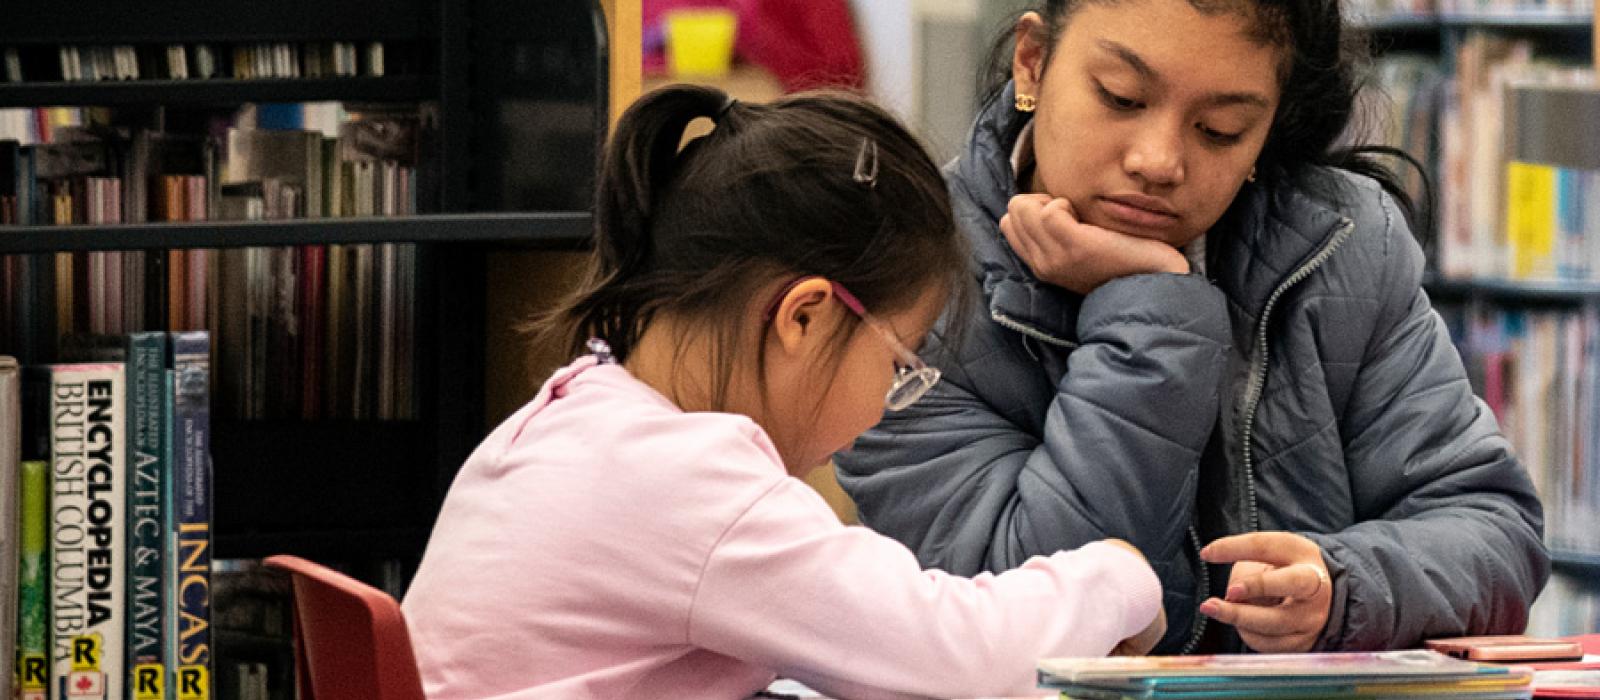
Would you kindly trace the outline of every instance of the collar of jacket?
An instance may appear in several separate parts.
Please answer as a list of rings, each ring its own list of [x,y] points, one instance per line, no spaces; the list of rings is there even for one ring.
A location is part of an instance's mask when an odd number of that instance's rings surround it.
[[[1013,110],[1014,88],[1009,82],[1001,93],[985,105],[974,125],[965,154],[947,167],[957,219],[972,245],[992,320],[1046,342],[1069,347],[1076,345],[1076,322],[1082,296],[1038,280],[1009,247],[997,226],[1017,188],[1010,162],[1011,149],[1030,116]],[[1299,187],[1264,182],[1247,185],[1208,235],[1208,270],[1213,282],[1252,320],[1258,318],[1269,297],[1284,279],[1319,252],[1345,221],[1340,204],[1311,196]],[[1316,189],[1338,192],[1340,180],[1328,173],[1314,172],[1309,176],[1330,178],[1327,186]]]

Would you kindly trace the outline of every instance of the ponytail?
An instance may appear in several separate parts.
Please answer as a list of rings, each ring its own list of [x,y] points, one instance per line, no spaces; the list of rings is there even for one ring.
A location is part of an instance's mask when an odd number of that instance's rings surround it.
[[[945,184],[938,169],[909,132],[883,109],[853,94],[819,92],[790,95],[766,104],[740,104],[712,87],[673,86],[645,95],[620,118],[600,166],[594,212],[594,247],[588,278],[576,292],[533,324],[540,341],[582,353],[589,337],[604,339],[617,359],[626,362],[655,319],[670,316],[694,333],[709,338],[720,367],[709,388],[713,397],[723,397],[735,358],[743,355],[749,314],[761,290],[787,277],[816,274],[841,284],[876,313],[893,313],[913,306],[927,291],[965,289],[966,255],[952,218]],[[712,131],[680,148],[687,124],[703,117],[716,123]],[[863,169],[862,153],[873,153],[875,167]]]
[[[571,352],[581,352],[587,338],[598,337],[609,343],[616,358],[625,359],[656,308],[638,305],[630,284],[646,270],[654,254],[651,226],[662,194],[678,169],[679,145],[688,124],[698,118],[719,119],[733,103],[723,90],[705,86],[677,85],[656,90],[640,98],[621,116],[601,162],[593,218],[594,263],[587,280],[576,293],[534,322],[541,341],[568,342]]]

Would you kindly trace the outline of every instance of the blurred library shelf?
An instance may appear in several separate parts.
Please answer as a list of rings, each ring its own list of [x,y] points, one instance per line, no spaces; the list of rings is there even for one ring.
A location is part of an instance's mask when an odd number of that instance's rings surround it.
[[[65,250],[120,250],[186,248],[226,248],[317,244],[482,242],[532,248],[577,249],[585,245],[591,234],[591,215],[587,212],[554,212],[443,214],[422,214],[398,218],[371,217],[304,219],[277,221],[208,221],[97,225],[36,226],[0,226],[0,253],[32,253]]]
[[[1600,376],[1600,135],[1591,127],[1600,121],[1600,89],[1595,83],[1596,21],[1592,0],[1537,2],[1458,0],[1358,0],[1351,9],[1352,25],[1372,34],[1376,55],[1376,80],[1362,106],[1371,123],[1362,140],[1403,149],[1422,163],[1432,193],[1415,170],[1401,170],[1410,198],[1433,206],[1414,220],[1427,223],[1415,233],[1430,260],[1424,287],[1461,354],[1474,390],[1491,409],[1536,486],[1545,507],[1544,538],[1553,552],[1555,575],[1536,607],[1530,632],[1553,634],[1600,630],[1600,488],[1600,394],[1595,383]]]

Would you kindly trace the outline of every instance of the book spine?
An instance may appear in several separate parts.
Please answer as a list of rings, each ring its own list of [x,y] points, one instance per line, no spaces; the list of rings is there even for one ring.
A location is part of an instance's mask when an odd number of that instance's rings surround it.
[[[164,440],[168,422],[163,387],[165,377],[166,335],[160,332],[139,332],[128,337],[129,451],[132,469],[128,490],[128,580],[127,659],[129,695],[135,700],[165,700],[165,611],[170,602],[164,591],[166,542],[166,475]]]
[[[174,407],[174,518],[178,575],[174,600],[178,613],[176,668],[173,677],[177,700],[208,700],[212,696],[211,683],[213,659],[210,646],[211,468],[209,445],[209,333],[198,331],[172,335]]]
[[[18,582],[20,519],[18,510],[19,486],[17,481],[22,451],[21,398],[21,378],[16,358],[0,355],[0,519],[0,578],[0,591],[15,592]],[[0,605],[0,659],[15,659],[17,638],[16,608],[4,601]],[[11,697],[14,678],[7,674],[0,673],[0,697]]]
[[[46,460],[30,460],[21,463],[19,471],[19,510],[21,517],[19,532],[20,553],[18,591],[17,676],[20,700],[47,700],[49,684],[49,588],[48,565],[50,466]]]
[[[1506,229],[1512,260],[1512,277],[1517,279],[1546,278],[1552,277],[1554,243],[1556,236],[1555,202],[1557,189],[1557,175],[1555,167],[1513,161],[1507,165]]]
[[[124,523],[121,511],[125,508],[125,371],[122,363],[89,365],[64,365],[53,367],[51,395],[52,501],[53,642],[51,683],[60,698],[122,700],[124,647]]]
[[[161,390],[166,421],[162,428],[161,436],[167,508],[164,514],[163,537],[165,556],[163,562],[163,596],[169,603],[165,610],[163,623],[167,633],[163,641],[164,671],[173,695],[177,695],[176,682],[179,630],[179,606],[177,598],[179,574],[176,518],[177,502],[176,443],[175,396],[176,374],[168,364],[163,371]]]

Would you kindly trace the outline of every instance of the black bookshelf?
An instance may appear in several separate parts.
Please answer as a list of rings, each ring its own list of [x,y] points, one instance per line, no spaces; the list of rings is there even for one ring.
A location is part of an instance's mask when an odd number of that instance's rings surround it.
[[[430,533],[428,528],[391,528],[361,529],[340,528],[269,532],[227,532],[216,535],[214,557],[223,559],[256,558],[292,551],[303,557],[325,560],[336,560],[354,555],[364,558],[411,558],[425,546]]]
[[[1600,282],[1544,281],[1532,281],[1481,279],[1454,279],[1430,278],[1424,282],[1424,287],[1434,298],[1451,300],[1486,299],[1512,303],[1544,305],[1551,304],[1575,304],[1600,301]]]
[[[213,410],[214,544],[220,557],[258,557],[286,552],[326,562],[399,558],[414,567],[453,475],[483,436],[488,259],[501,250],[581,248],[591,235],[593,168],[607,130],[609,58],[604,18],[594,0],[142,0],[63,0],[8,6],[0,43],[38,53],[48,46],[80,46],[345,42],[383,42],[402,72],[376,77],[0,83],[0,107],[107,106],[130,112],[163,106],[231,107],[250,102],[424,103],[435,128],[433,179],[438,188],[434,213],[406,217],[130,224],[107,226],[0,226],[0,255],[67,251],[386,243],[418,243],[415,389],[422,415],[410,421],[240,421]]]
[[[139,0],[53,0],[49,2],[7,2],[6,21],[0,23],[0,44],[100,44],[133,43],[314,41],[330,40],[381,41],[412,39],[429,35],[439,8],[427,0]]]
[[[217,248],[319,244],[372,243],[453,243],[476,242],[549,249],[575,249],[586,243],[592,230],[589,212],[531,212],[519,213],[432,214],[395,218],[341,218],[263,221],[153,223],[94,226],[0,226],[0,254],[80,250],[123,250],[181,248]]]
[[[1427,14],[1394,14],[1375,17],[1359,17],[1351,19],[1350,24],[1353,28],[1367,31],[1380,32],[1433,32],[1438,30],[1440,23],[1437,15]]]
[[[1436,31],[1442,28],[1519,29],[1565,31],[1586,31],[1594,25],[1592,15],[1582,14],[1451,13],[1443,14],[1416,14],[1402,13],[1372,17],[1356,17],[1350,21],[1351,26],[1363,30],[1379,32],[1417,32]]]
[[[118,106],[158,104],[167,105],[235,105],[247,102],[377,101],[392,102],[414,102],[433,98],[435,93],[429,81],[419,76],[391,76],[306,79],[229,79],[96,81],[21,83],[0,83],[0,108],[40,106]]]
[[[1466,28],[1502,28],[1586,31],[1593,27],[1593,15],[1565,14],[1496,14],[1462,13],[1440,15],[1440,22],[1443,26]]]
[[[1581,552],[1566,550],[1552,550],[1551,555],[1553,568],[1559,572],[1576,575],[1595,582],[1600,582],[1600,552]]]

